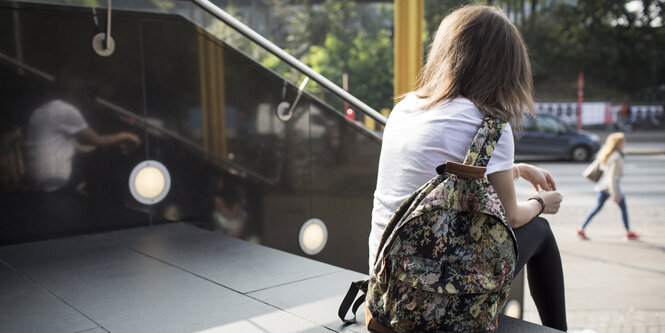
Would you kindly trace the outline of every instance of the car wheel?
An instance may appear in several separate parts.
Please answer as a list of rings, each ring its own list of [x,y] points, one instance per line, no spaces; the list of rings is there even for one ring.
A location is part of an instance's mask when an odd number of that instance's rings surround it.
[[[572,160],[578,162],[588,161],[590,159],[591,153],[590,155],[590,151],[587,147],[581,146],[577,146],[572,150],[571,157]]]

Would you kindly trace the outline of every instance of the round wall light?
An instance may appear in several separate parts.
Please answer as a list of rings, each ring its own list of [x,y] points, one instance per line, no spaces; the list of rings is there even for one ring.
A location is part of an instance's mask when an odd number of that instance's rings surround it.
[[[326,245],[328,236],[327,229],[323,221],[316,218],[312,218],[305,222],[300,229],[299,236],[298,238],[300,247],[303,252],[309,255],[315,255],[321,252]]]
[[[152,160],[148,160],[142,162],[135,166],[131,173],[129,180],[129,186],[132,196],[140,203],[148,205],[156,204],[165,198],[169,191],[171,183],[170,174],[164,165],[159,162]]]
[[[513,299],[508,302],[505,307],[503,311],[505,315],[510,317],[515,318],[521,319],[522,313],[522,311],[521,306],[519,301]]]

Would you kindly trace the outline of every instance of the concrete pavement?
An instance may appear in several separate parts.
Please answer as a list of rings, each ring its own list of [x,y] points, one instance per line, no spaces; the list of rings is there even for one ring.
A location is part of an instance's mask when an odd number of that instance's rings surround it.
[[[610,206],[603,209],[594,219],[592,224],[586,229],[591,241],[580,240],[574,233],[580,222],[587,213],[587,209],[577,208],[563,209],[559,214],[548,217],[560,248],[565,276],[566,298],[569,328],[573,330],[591,329],[596,332],[654,332],[665,333],[665,227],[662,223],[665,219],[665,206],[657,209],[649,208],[651,212],[647,214],[644,207],[632,207],[628,211],[634,222],[631,227],[643,236],[639,241],[624,241],[619,211],[617,207]],[[530,298],[526,296],[524,320],[540,323],[535,306]],[[642,220],[638,216],[646,217],[650,215],[654,217]]]
[[[595,194],[590,183],[579,176],[585,165],[546,163],[542,166],[550,170],[557,181],[559,189],[564,195],[564,202],[558,214],[547,216],[560,248],[565,276],[566,299],[569,330],[588,333],[615,333],[628,332],[665,333],[665,198],[665,169],[663,165],[665,158],[665,130],[628,133],[627,157],[626,162],[628,172],[622,184],[626,192],[631,228],[643,236],[637,241],[624,240],[624,231],[618,206],[608,201],[585,231],[592,240],[585,241],[578,238],[575,232],[595,203]],[[528,294],[528,286],[525,286],[524,320],[540,323],[536,308]],[[526,195],[531,185],[521,180],[518,184],[518,196]]]

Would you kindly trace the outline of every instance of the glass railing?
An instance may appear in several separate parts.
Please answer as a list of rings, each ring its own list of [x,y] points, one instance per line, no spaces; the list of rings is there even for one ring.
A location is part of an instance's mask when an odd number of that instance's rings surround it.
[[[93,6],[53,4],[21,1],[0,3],[0,96],[4,106],[0,118],[0,157],[2,226],[0,245],[130,227],[181,221],[302,255],[297,241],[301,225],[313,217],[322,220],[328,227],[328,244],[314,259],[365,272],[366,268],[367,239],[381,136],[381,120],[369,121],[370,117],[360,106],[318,83],[315,91],[312,78],[304,85],[306,74],[281,74],[262,65],[258,59],[226,42],[222,33],[214,33],[221,21],[192,2],[177,2],[158,10],[140,2],[115,0],[111,12],[113,52],[101,43],[102,56],[93,49],[93,36],[107,32],[106,2],[94,1]],[[170,190],[163,200],[150,206],[136,201],[127,185],[135,165],[148,160],[160,161],[170,173]],[[91,137],[86,128],[97,133],[102,139]],[[346,109],[354,109],[354,116],[346,114]],[[136,2],[147,8],[134,8]]]

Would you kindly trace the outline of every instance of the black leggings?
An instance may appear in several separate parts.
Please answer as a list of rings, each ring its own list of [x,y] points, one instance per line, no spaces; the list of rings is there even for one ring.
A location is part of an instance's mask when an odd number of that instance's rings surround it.
[[[531,295],[535,303],[543,325],[565,331],[567,330],[564,284],[560,253],[553,234],[550,228],[548,221],[540,217],[536,217],[524,226],[513,230],[517,240],[519,253],[515,275],[527,264],[528,282]]]

